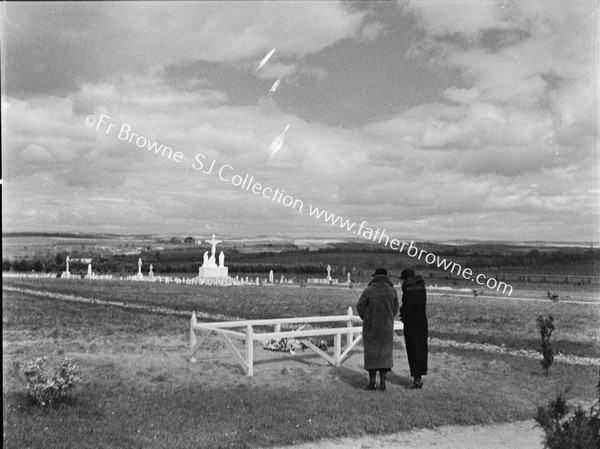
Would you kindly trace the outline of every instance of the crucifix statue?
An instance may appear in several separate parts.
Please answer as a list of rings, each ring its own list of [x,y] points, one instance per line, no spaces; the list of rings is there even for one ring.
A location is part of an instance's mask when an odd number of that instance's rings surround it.
[[[221,243],[223,241],[217,240],[215,239],[215,235],[213,232],[213,235],[212,240],[207,240],[206,243],[210,243],[212,246],[211,254],[211,258],[214,262],[216,255],[216,247],[217,243]]]

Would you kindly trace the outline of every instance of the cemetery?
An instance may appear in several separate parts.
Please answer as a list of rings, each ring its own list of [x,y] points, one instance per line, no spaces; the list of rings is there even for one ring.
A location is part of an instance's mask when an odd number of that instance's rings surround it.
[[[93,271],[92,263],[88,263],[86,274],[81,276],[71,273],[70,268],[71,257],[67,255],[65,261],[66,268],[59,276],[64,279],[111,280],[146,282],[154,282],[179,285],[234,286],[246,285],[251,286],[272,285],[276,283],[291,285],[296,284],[293,279],[287,278],[283,273],[277,281],[274,276],[273,270],[269,272],[268,278],[264,278],[235,275],[235,277],[229,276],[229,270],[225,263],[225,254],[222,249],[217,257],[217,244],[222,243],[221,239],[217,241],[214,233],[211,240],[195,240],[196,245],[210,244],[210,251],[204,251],[203,260],[198,269],[198,276],[192,277],[187,277],[163,275],[154,275],[152,263],[146,276],[142,271],[143,262],[141,257],[137,262],[138,270],[136,274],[127,276],[107,274],[98,274]],[[307,282],[311,284],[338,285],[340,280],[331,277],[331,266],[327,265],[327,276],[322,278],[308,278]],[[8,277],[38,277],[43,278],[54,277],[53,273],[7,273],[2,274]],[[351,274],[347,272],[347,281],[343,284],[352,286],[350,279]]]
[[[180,276],[154,272],[154,263],[138,258],[134,274],[96,274],[93,261],[88,261],[85,274],[72,273],[72,258],[67,254],[59,279],[52,273],[3,273],[5,314],[12,323],[18,315],[29,324],[25,328],[13,327],[16,335],[29,335],[29,329],[41,329],[44,339],[25,350],[27,354],[47,353],[52,361],[67,353],[70,380],[84,373],[82,388],[71,387],[64,397],[82,398],[71,413],[77,414],[102,395],[106,384],[113,391],[99,407],[122,421],[126,433],[145,433],[162,442],[199,438],[176,423],[185,421],[186,403],[203,404],[201,440],[213,449],[233,440],[233,447],[244,447],[249,437],[257,446],[326,437],[349,422],[361,432],[374,432],[354,414],[360,400],[369,407],[387,406],[392,412],[375,432],[387,432],[419,426],[420,415],[396,406],[398,402],[417,410],[422,398],[406,393],[409,377],[401,320],[394,321],[394,358],[397,363],[389,378],[390,386],[385,395],[365,396],[362,390],[365,378],[363,365],[362,320],[353,312],[365,283],[357,283],[350,270],[339,280],[331,264],[325,264],[322,275],[310,275],[305,282],[292,275],[270,269],[266,277],[232,273],[226,262],[228,242],[213,235],[189,244],[200,249],[196,276]],[[436,426],[458,422],[473,424],[529,419],[537,406],[545,402],[549,384],[565,384],[576,378],[570,397],[579,401],[590,396],[600,363],[596,342],[598,308],[596,292],[579,283],[564,284],[566,288],[530,288],[527,282],[520,283],[514,298],[445,283],[439,286],[439,278],[430,277],[427,288],[432,370],[423,394],[433,411],[427,416]],[[535,321],[539,314],[556,317],[555,342],[546,337],[543,358],[536,338]],[[7,356],[20,361],[20,343],[9,336]],[[299,416],[307,416],[308,425],[299,422],[288,432],[271,431],[273,425],[285,428]],[[100,438],[106,440],[113,427],[110,420],[100,419]],[[145,397],[151,390],[160,396],[161,409],[156,412]],[[288,398],[289,413],[274,413],[281,394]],[[98,427],[97,421],[85,420],[83,435]],[[210,410],[227,410],[232,415],[213,419]],[[18,396],[8,396],[9,407],[23,407]],[[16,371],[8,384],[13,390],[21,385]],[[135,410],[141,421],[131,422],[126,418]],[[475,379],[469,389],[463,389],[464,378]],[[53,434],[58,435],[62,427],[52,420]],[[115,408],[116,394],[128,399]],[[32,434],[21,433],[21,441],[32,441]],[[236,429],[232,435],[214,429]],[[254,433],[256,424],[264,430]]]
[[[19,312],[26,327],[10,325],[5,355],[16,361],[43,352],[55,359],[63,352],[73,358],[85,376],[82,385],[69,393],[79,404],[62,408],[63,418],[80,420],[83,436],[92,432],[108,446],[114,419],[118,419],[125,434],[143,434],[162,443],[200,438],[211,448],[231,442],[241,448],[249,440],[262,447],[275,440],[278,444],[330,436],[335,429],[350,423],[361,431],[372,431],[355,413],[356,407],[389,407],[390,413],[383,421],[379,433],[417,426],[422,416],[409,411],[425,399],[436,412],[427,414],[438,425],[460,422],[476,424],[515,419],[529,419],[537,406],[545,402],[548,386],[578,378],[569,397],[582,399],[591,397],[599,359],[595,343],[596,321],[590,311],[596,310],[593,295],[561,291],[563,297],[591,301],[585,304],[553,302],[533,291],[519,292],[532,301],[479,299],[459,296],[450,291],[429,298],[429,315],[433,333],[430,340],[433,369],[428,379],[430,388],[417,396],[405,390],[409,376],[400,337],[394,344],[395,366],[386,395],[367,395],[362,390],[365,381],[359,319],[353,312],[361,289],[289,288],[285,282],[224,286],[111,279],[74,282],[72,278],[37,278],[5,276],[5,314],[12,323]],[[559,353],[546,378],[542,371],[534,321],[538,313],[557,317],[554,348]],[[31,426],[47,438],[56,438],[67,429],[49,416]],[[26,335],[34,328],[43,338],[33,346],[24,346],[11,335]],[[23,407],[20,396],[8,395],[9,407]],[[18,379],[7,373],[9,391],[18,391]],[[284,393],[290,410],[283,412],[275,405]],[[22,442],[35,440],[36,431],[21,434]],[[289,343],[276,351],[268,349],[273,341]],[[196,418],[189,418],[188,408],[201,405]],[[100,419],[86,413],[87,406],[103,414]],[[69,433],[73,445],[80,445],[79,436]],[[464,377],[471,379],[470,389],[463,389]],[[213,415],[215,410],[227,411],[228,415]],[[506,351],[490,352],[489,348],[502,348]],[[578,356],[569,361],[561,354]],[[180,426],[191,419],[196,425]],[[160,407],[150,405],[159,397]],[[400,336],[402,322],[395,326]],[[329,347],[318,344],[327,340]],[[305,422],[294,417],[305,416]]]

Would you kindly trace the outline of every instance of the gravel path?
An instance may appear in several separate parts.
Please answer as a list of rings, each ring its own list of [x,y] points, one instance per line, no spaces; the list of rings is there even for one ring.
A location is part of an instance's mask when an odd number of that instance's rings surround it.
[[[356,438],[345,438],[326,440],[292,446],[273,448],[277,449],[396,449],[515,449],[541,449],[542,445],[543,433],[542,429],[536,426],[534,420],[484,426],[445,426],[434,429],[423,429],[383,436],[368,436]]]

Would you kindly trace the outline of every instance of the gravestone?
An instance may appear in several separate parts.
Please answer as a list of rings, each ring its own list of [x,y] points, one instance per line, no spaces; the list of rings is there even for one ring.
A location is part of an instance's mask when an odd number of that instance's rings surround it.
[[[329,264],[327,267],[327,277],[325,278],[308,278],[307,281],[308,283],[327,284],[338,284],[338,279],[333,279],[331,276],[331,267]]]
[[[136,280],[143,280],[144,278],[144,277],[141,270],[142,268],[142,260],[140,257],[138,260],[138,272],[135,277]]]
[[[65,260],[66,264],[66,271],[63,272],[61,276],[63,278],[70,278],[71,276],[71,274],[69,268],[69,262],[71,261],[70,256],[67,256]]]

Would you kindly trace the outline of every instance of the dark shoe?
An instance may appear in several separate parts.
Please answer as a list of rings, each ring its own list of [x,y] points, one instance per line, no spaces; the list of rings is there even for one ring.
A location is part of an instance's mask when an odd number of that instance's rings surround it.
[[[418,382],[414,382],[412,386],[408,387],[411,389],[422,389],[423,383],[424,382],[420,381]]]
[[[386,389],[386,385],[385,383],[381,383],[380,388],[381,391],[385,391]]]
[[[377,389],[377,385],[374,383],[369,383],[365,388],[365,390],[375,390]]]

